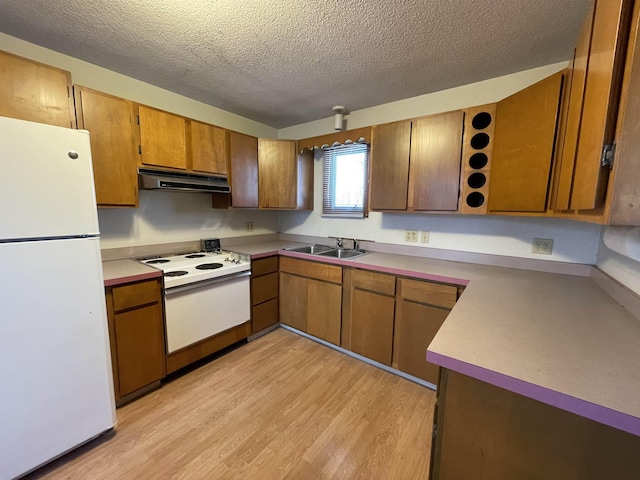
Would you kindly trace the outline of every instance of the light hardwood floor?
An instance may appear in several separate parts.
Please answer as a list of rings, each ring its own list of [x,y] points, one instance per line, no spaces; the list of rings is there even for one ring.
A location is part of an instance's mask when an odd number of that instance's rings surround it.
[[[118,424],[115,435],[108,439],[95,441],[29,476],[30,480],[37,478],[54,479],[292,479],[428,479],[432,422],[435,393],[423,387],[282,329],[279,329],[165,385],[160,389],[118,410]]]

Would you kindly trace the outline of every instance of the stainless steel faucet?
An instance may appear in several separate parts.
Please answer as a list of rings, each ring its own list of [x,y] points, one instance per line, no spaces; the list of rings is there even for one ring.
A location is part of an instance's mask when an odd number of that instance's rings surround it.
[[[340,249],[341,248],[343,248],[343,239],[341,237],[337,237],[335,238],[336,242],[336,247]]]

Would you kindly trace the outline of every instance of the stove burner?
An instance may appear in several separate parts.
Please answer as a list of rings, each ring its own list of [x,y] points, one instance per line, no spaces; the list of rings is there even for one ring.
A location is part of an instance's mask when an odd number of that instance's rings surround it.
[[[165,271],[164,276],[169,277],[175,277],[182,276],[188,274],[188,272],[183,270],[180,270],[176,271],[166,272]]]
[[[168,259],[155,259],[147,261],[144,263],[151,264],[161,264],[170,262],[170,260]]]
[[[198,258],[205,257],[205,254],[197,253],[199,254],[190,254],[185,256],[185,258],[190,258],[188,259],[194,258]]]
[[[201,270],[208,270],[217,269],[223,267],[223,264],[219,263],[204,263],[206,264],[201,264],[195,267],[196,269]]]

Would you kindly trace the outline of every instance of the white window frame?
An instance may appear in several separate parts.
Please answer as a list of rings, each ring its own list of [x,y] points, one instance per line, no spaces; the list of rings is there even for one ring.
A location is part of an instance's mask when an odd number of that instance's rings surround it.
[[[323,163],[323,194],[322,217],[364,218],[368,216],[368,180],[369,158],[369,146],[364,143],[352,143],[350,144],[336,146],[325,149]],[[356,205],[353,207],[336,206],[336,180],[337,168],[336,161],[340,156],[345,155],[357,154],[358,153],[365,153],[363,169],[359,173],[361,177],[353,181],[362,181],[362,192],[361,196],[362,206]]]

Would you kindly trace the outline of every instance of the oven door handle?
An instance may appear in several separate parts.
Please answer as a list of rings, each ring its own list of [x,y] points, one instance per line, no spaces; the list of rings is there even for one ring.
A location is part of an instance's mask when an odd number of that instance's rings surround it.
[[[164,292],[166,296],[167,295],[178,293],[208,285],[222,283],[244,277],[247,277],[251,275],[251,271],[244,271],[239,273],[231,274],[226,276],[209,279],[174,287],[165,288]]]

